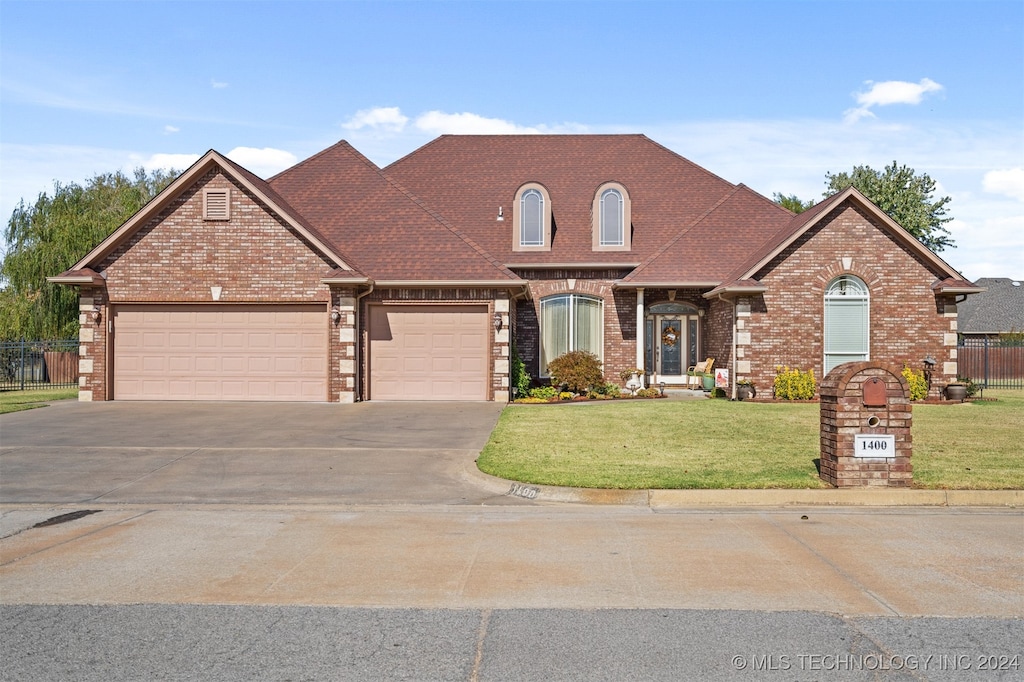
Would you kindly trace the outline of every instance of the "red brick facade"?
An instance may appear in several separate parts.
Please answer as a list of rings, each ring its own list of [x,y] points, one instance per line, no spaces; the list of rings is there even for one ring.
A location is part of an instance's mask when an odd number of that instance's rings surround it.
[[[578,293],[603,301],[603,368],[606,379],[618,382],[620,371],[646,363],[646,331],[638,330],[638,301],[647,317],[652,306],[671,302],[691,306],[699,316],[698,361],[710,357],[735,380],[751,379],[762,396],[769,395],[777,365],[823,373],[824,292],[842,274],[863,279],[870,295],[870,360],[919,368],[925,355],[937,359],[932,390],[937,393],[956,373],[956,296],[934,292],[937,283],[959,293],[973,293],[948,266],[925,250],[851,189],[796,217],[748,189],[726,183],[641,136],[556,136],[546,139],[491,139],[483,149],[514,143],[534,152],[518,153],[518,166],[490,158],[492,174],[474,178],[473,192],[494,192],[467,204],[457,169],[441,179],[413,158],[404,177],[424,191],[414,196],[390,176],[402,168],[379,169],[342,142],[266,183],[211,151],[144,211],[58,280],[81,287],[80,383],[82,400],[112,400],[112,337],[118,304],[314,304],[323,306],[323,329],[327,339],[326,400],[348,402],[369,397],[367,307],[374,304],[487,305],[489,349],[486,398],[501,401],[509,398],[512,337],[530,375],[540,377],[541,301],[549,296]],[[509,207],[509,192],[549,171],[558,224],[544,250],[524,256],[508,251],[511,222],[493,213]],[[595,253],[592,236],[594,191],[610,180],[630,187],[630,251]],[[484,143],[474,137],[446,138],[410,156],[463,152]],[[203,205],[210,193],[230,198],[223,213],[211,220]],[[661,159],[662,165],[635,163],[643,155]],[[620,157],[589,154],[593,150],[617,149]],[[549,154],[547,171],[537,155]],[[575,166],[563,156],[580,155]]]
[[[738,299],[737,361],[750,361],[737,370],[738,378],[751,378],[759,389],[771,389],[777,365],[814,371],[819,381],[823,378],[823,356],[824,292],[831,281],[843,274],[856,275],[868,285],[870,301],[870,360],[901,366],[905,363],[918,370],[924,357],[930,355],[940,360],[935,384],[946,384],[955,374],[955,312],[946,315],[945,305],[953,306],[953,296],[937,297],[929,285],[936,279],[926,266],[887,235],[873,218],[850,204],[843,204],[761,270],[757,278],[769,289],[761,296]]]

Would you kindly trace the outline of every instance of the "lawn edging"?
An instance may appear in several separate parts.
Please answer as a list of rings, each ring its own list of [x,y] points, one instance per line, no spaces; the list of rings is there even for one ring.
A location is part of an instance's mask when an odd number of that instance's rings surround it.
[[[995,507],[1024,508],[1024,490],[932,490],[890,488],[868,489],[616,489],[578,488],[532,484],[500,478],[483,472],[471,460],[465,470],[466,477],[497,495],[520,498],[539,503],[565,503],[648,507],[652,509],[730,507]]]

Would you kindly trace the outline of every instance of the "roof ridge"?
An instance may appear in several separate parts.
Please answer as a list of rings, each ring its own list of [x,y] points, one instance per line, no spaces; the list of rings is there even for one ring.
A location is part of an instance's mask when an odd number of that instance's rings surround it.
[[[322,150],[302,160],[265,180],[269,183],[277,180],[297,169],[333,151],[337,148],[346,148],[362,156],[347,140],[342,139],[337,142]]]
[[[674,237],[666,242],[623,280],[631,281],[665,253],[683,237],[711,215],[714,211],[720,207],[730,198],[736,195],[743,185],[732,185],[731,189],[701,214],[687,225],[680,229]]]

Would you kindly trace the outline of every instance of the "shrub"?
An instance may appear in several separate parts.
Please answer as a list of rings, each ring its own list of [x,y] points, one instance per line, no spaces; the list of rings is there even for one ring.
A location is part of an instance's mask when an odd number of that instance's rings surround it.
[[[914,371],[905,363],[901,373],[908,383],[911,401],[916,401],[926,399],[928,392],[928,386],[922,370]]]
[[[979,386],[970,378],[957,375],[957,381],[964,384],[966,387],[967,397],[974,397],[979,391]]]
[[[574,399],[575,394],[571,392],[566,391],[564,392],[560,392],[558,395],[559,400],[566,401]]]
[[[813,369],[804,372],[796,368],[782,367],[777,367],[773,386],[775,398],[786,400],[810,400],[815,396],[816,384]]]
[[[605,384],[600,361],[594,354],[584,351],[570,351],[552,360],[548,365],[548,370],[551,376],[553,384],[564,386],[576,393],[584,394],[592,387]]]
[[[657,398],[661,396],[661,394],[659,390],[655,388],[645,388],[636,390],[635,397],[642,398]]]
[[[510,349],[510,381],[511,387],[515,389],[514,394],[521,397],[525,397],[529,394],[531,377],[525,368],[525,365],[518,353],[513,342]]]
[[[529,390],[529,397],[540,399],[545,401],[553,399],[558,396],[558,390],[551,386],[543,386]]]
[[[617,384],[610,382],[593,386],[587,393],[587,397],[594,399],[607,399],[620,397],[621,393],[621,389]]]

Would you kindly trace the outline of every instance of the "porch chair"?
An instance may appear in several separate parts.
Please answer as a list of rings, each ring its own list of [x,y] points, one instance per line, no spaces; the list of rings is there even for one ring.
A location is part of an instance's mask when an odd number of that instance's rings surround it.
[[[712,371],[714,360],[713,358],[708,358],[703,362],[687,368],[687,387],[703,388],[705,390],[710,390],[709,385],[714,388],[714,375]]]

